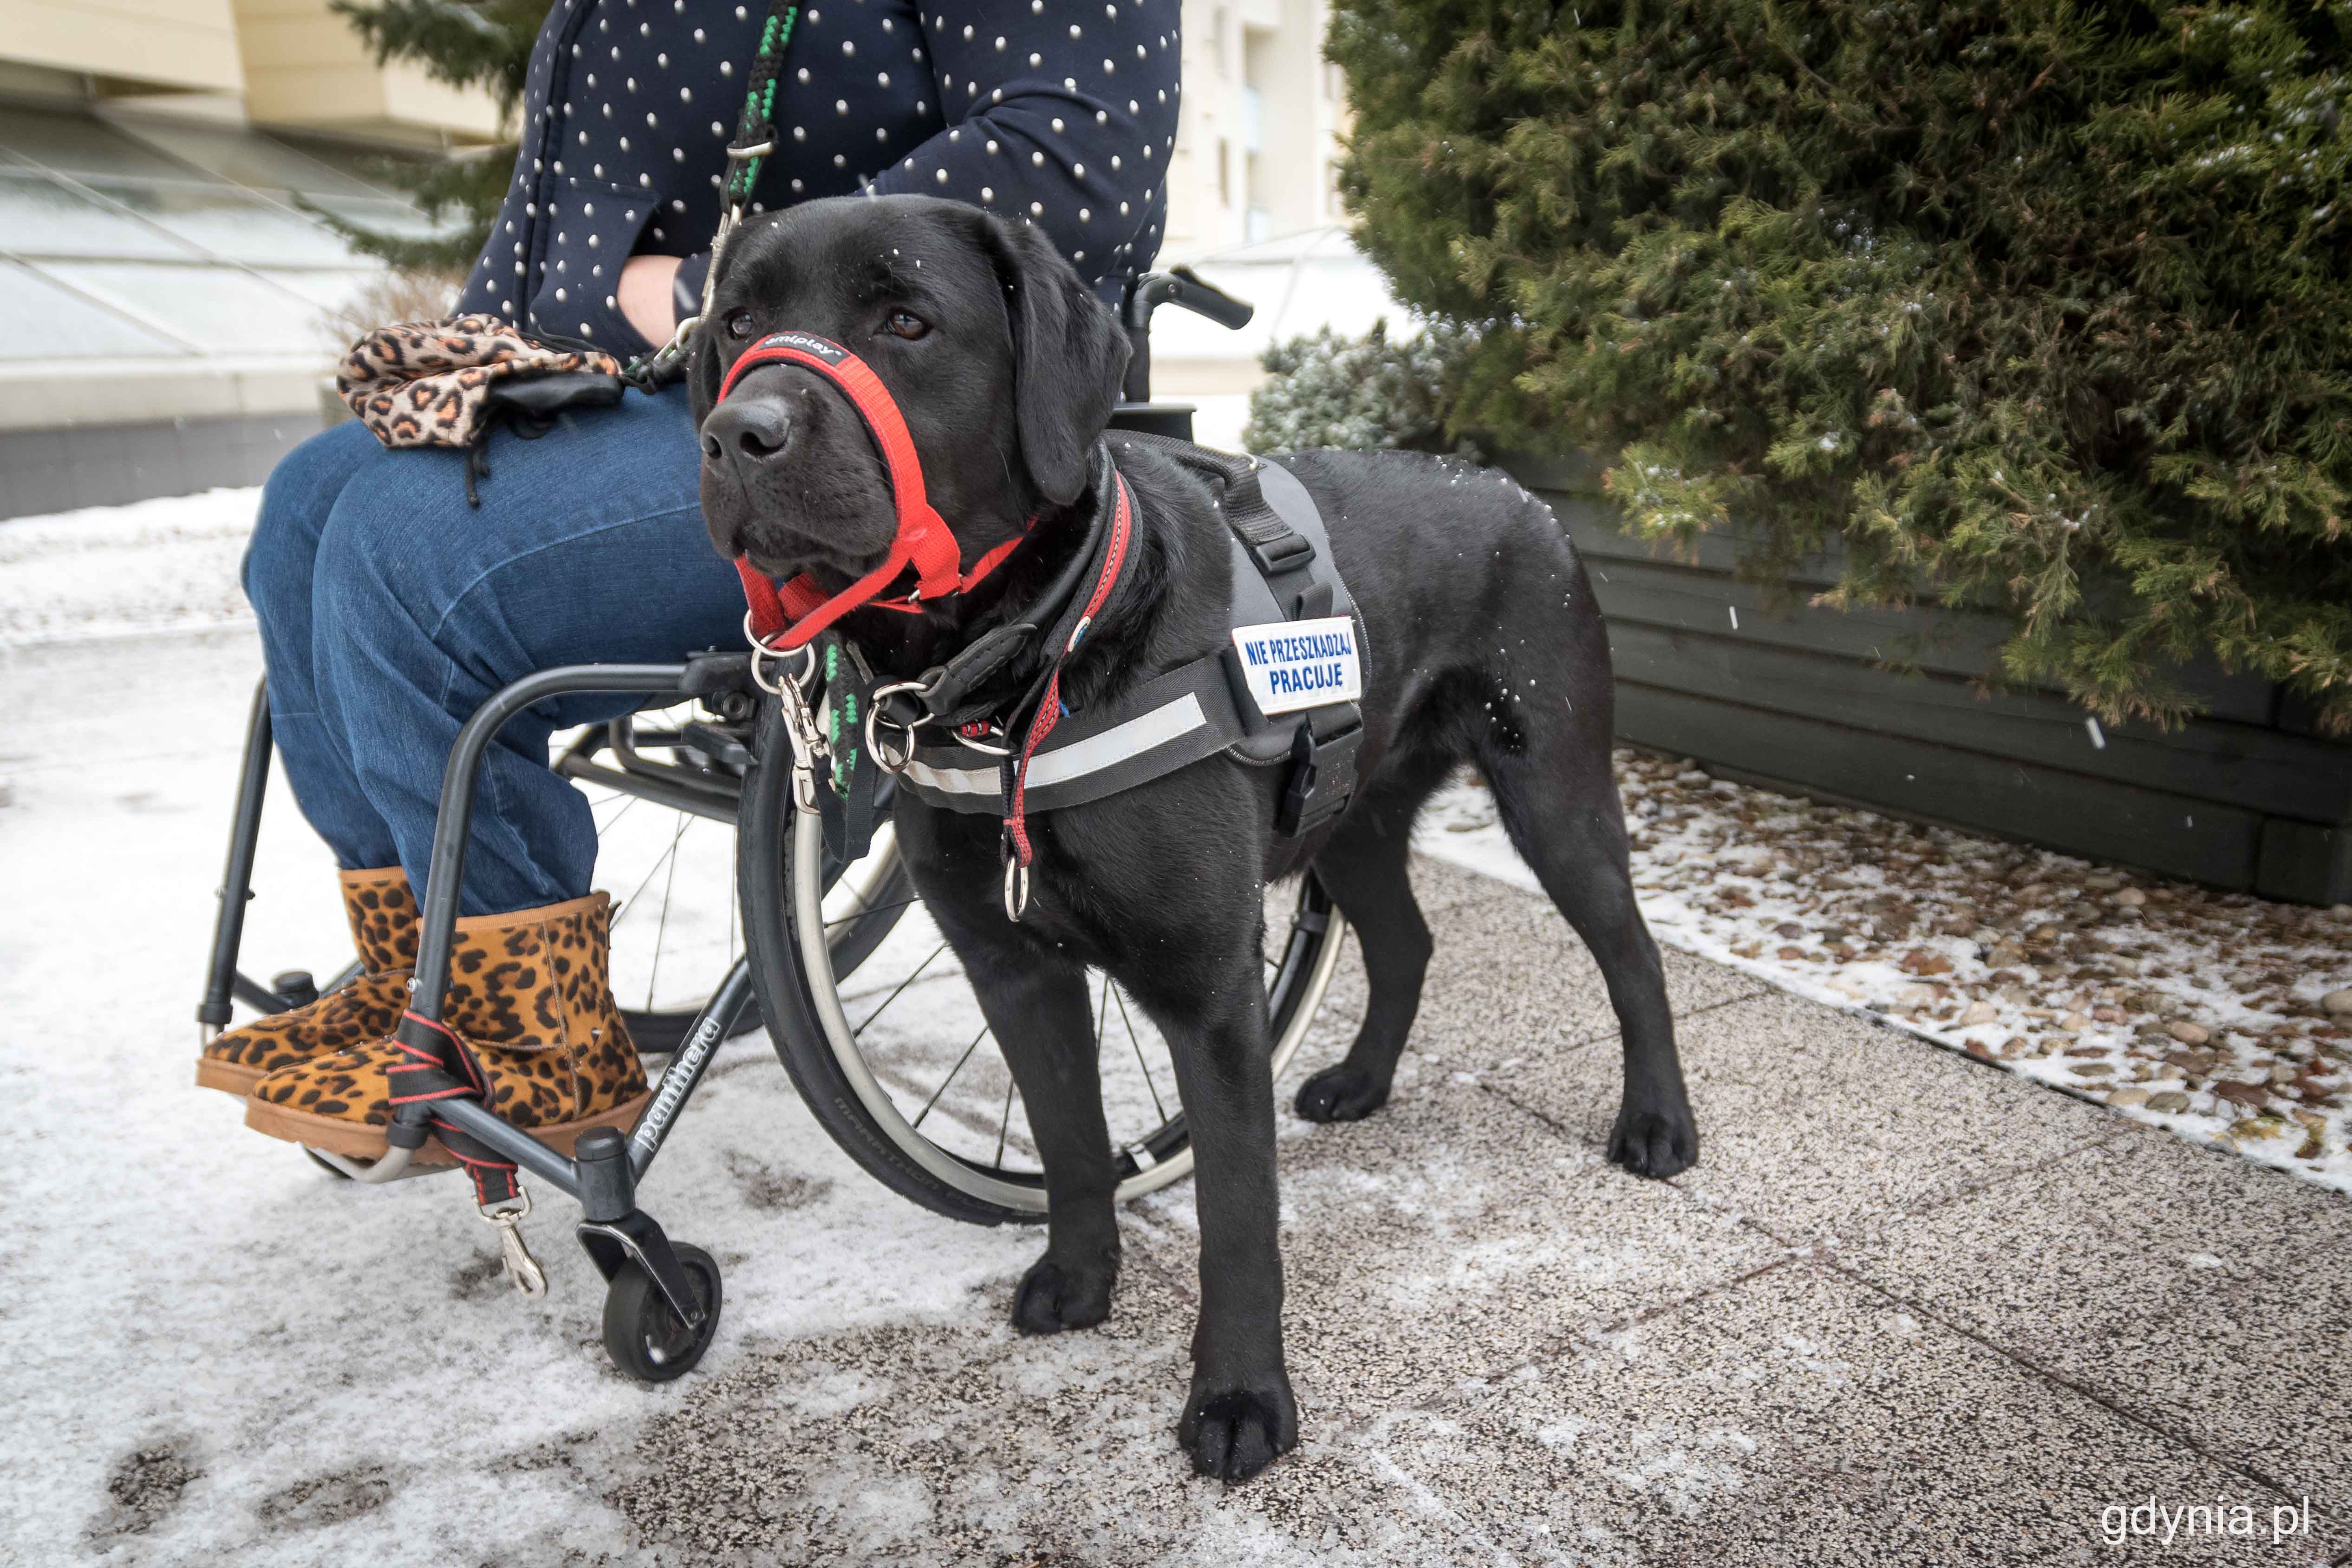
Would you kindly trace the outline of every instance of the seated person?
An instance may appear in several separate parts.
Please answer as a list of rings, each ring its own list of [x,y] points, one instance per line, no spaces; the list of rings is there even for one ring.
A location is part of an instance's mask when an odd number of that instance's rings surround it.
[[[446,758],[461,724],[499,687],[541,668],[591,662],[660,662],[740,643],[744,601],[734,569],[708,544],[698,503],[700,457],[684,384],[566,418],[541,440],[493,436],[478,511],[467,507],[457,450],[387,450],[358,423],[331,428],[291,452],[268,479],[243,578],[260,624],[275,742],[300,810],[334,852],[363,975],[343,991],[223,1034],[204,1051],[198,1082],[247,1096],[252,1125],[351,1155],[382,1154],[391,1043],[417,948],[416,914]],[[755,210],[861,192],[943,194],[1043,227],[1109,304],[1157,254],[1178,110],[1179,0],[1083,6],[999,0],[935,14],[881,0],[803,7],[783,54]],[[733,135],[764,22],[763,7],[702,0],[632,10],[610,0],[564,0],[551,8],[530,62],[513,183],[458,307],[604,348],[625,362],[666,340],[698,300]],[[606,978],[610,898],[590,889],[598,842],[587,800],[547,765],[552,732],[626,714],[637,699],[577,695],[538,705],[509,724],[485,761],[467,857],[446,1022],[473,1047],[488,1078],[485,1103],[565,1149],[588,1126],[631,1122],[647,1088]]]

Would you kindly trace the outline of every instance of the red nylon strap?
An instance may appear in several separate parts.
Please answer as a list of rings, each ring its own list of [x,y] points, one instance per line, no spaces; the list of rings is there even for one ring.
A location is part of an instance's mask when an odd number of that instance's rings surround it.
[[[1076,647],[1115,586],[1121,570],[1131,531],[1130,497],[1123,477],[1114,473],[1116,505],[1104,566],[1068,643],[1059,656],[1024,740],[1014,776],[1010,814],[1004,826],[1019,864],[1026,868],[1032,862],[1033,850],[1025,827],[1025,787],[1030,760],[1058,723],[1062,707],[1059,693],[1060,664]]]
[[[1015,540],[991,551],[969,574],[962,572],[960,549],[945,522],[927,500],[919,456],[894,398],[871,368],[838,343],[808,333],[784,330],[761,339],[735,361],[722,382],[717,400],[722,402],[745,373],[764,363],[799,364],[829,379],[845,393],[866,424],[887,470],[897,514],[897,530],[890,551],[879,566],[841,592],[826,599],[813,579],[804,574],[787,583],[781,593],[744,559],[736,561],[750,608],[752,632],[765,644],[785,652],[799,649],[848,612],[875,601],[911,565],[917,575],[916,591],[907,601],[884,601],[888,608],[919,612],[917,601],[967,591],[1007,555]]]
[[[517,1168],[512,1163],[473,1152],[478,1146],[452,1124],[436,1115],[430,1124],[442,1136],[443,1148],[465,1168],[475,1187],[478,1204],[484,1207],[509,1200],[518,1195]],[[419,1094],[388,1093],[389,1103],[395,1105],[457,1098],[482,1098],[488,1092],[478,1064],[462,1037],[445,1024],[406,1009],[402,1016],[442,1035],[451,1042],[450,1054],[473,1085]],[[387,1068],[388,1082],[400,1073],[448,1071],[447,1065],[430,1052],[395,1039],[394,1042],[412,1060]]]

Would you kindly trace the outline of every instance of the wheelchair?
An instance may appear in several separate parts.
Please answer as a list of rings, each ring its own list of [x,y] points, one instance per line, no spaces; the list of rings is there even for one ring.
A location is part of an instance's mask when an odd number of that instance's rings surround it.
[[[1043,1221],[1047,1206],[1043,1173],[1013,1082],[955,956],[921,905],[888,828],[887,794],[871,849],[851,864],[828,855],[818,813],[797,803],[782,705],[749,652],[708,651],[670,664],[584,664],[540,671],[499,690],[464,724],[446,763],[425,883],[412,1011],[437,1024],[443,1007],[479,763],[508,719],[541,700],[583,692],[642,697],[635,712],[563,740],[553,768],[589,793],[600,832],[597,881],[614,894],[613,988],[652,1082],[652,1098],[629,1134],[593,1129],[565,1156],[470,1099],[441,1101],[432,1111],[467,1138],[580,1204],[577,1236],[607,1284],[603,1339],[615,1366],[642,1381],[665,1382],[692,1368],[712,1343],[723,1301],[718,1266],[702,1249],[674,1240],[635,1204],[636,1191],[723,1041],[763,1025],[794,1087],[823,1128],[856,1164],[898,1195],[947,1218],[986,1225]],[[1095,976],[1097,1043],[1122,1201],[1164,1187],[1192,1172],[1193,1155],[1165,1040],[1107,976]],[[301,1005],[356,977],[357,964],[322,985],[299,970],[257,981],[238,967],[273,748],[266,695],[256,692],[198,1021],[207,1041],[243,1006],[265,1013]],[[1265,957],[1277,1081],[1295,1056],[1328,990],[1342,948],[1344,921],[1310,871],[1294,886],[1267,889]],[[1135,351],[1111,428],[1191,438],[1192,406],[1150,401],[1148,329],[1153,308],[1172,302],[1238,329],[1253,310],[1180,268],[1139,278],[1121,312]],[[418,1162],[414,1146],[431,1135],[421,1107],[402,1107],[388,1155],[371,1164],[307,1148],[312,1161],[358,1186],[455,1167]],[[535,1294],[544,1281],[515,1228],[525,1207],[493,1214],[517,1287]],[[813,706],[823,699],[822,677],[813,659],[797,677]]]

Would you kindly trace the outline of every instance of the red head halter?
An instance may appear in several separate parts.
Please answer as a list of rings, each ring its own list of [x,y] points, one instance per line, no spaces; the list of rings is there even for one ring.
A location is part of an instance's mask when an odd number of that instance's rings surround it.
[[[736,359],[718,392],[721,402],[749,370],[777,361],[803,366],[829,379],[843,391],[866,424],[885,463],[896,507],[897,528],[890,551],[879,567],[828,599],[812,576],[803,573],[777,588],[745,558],[736,561],[750,607],[751,632],[764,644],[783,652],[801,648],[847,612],[870,604],[908,612],[919,612],[919,601],[971,590],[1022,542],[1017,537],[987,551],[969,572],[962,571],[959,546],[944,521],[928,501],[919,457],[896,401],[870,367],[841,345],[813,334],[792,330],[770,334]],[[914,591],[902,600],[882,599],[883,592],[911,565],[917,577]]]

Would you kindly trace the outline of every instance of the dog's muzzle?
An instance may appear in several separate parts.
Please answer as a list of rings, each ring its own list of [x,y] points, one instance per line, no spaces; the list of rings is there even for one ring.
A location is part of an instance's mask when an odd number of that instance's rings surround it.
[[[751,346],[730,365],[703,433],[705,455],[728,462],[771,463],[789,452],[793,433],[789,413],[756,403],[727,408],[726,400],[747,371],[770,362],[799,365],[825,378],[842,392],[861,417],[884,462],[897,517],[890,551],[877,567],[840,592],[827,597],[813,577],[803,573],[778,587],[742,556],[735,561],[750,608],[749,629],[761,646],[785,652],[800,649],[848,612],[868,605],[918,612],[921,601],[971,590],[1021,543],[1021,536],[988,550],[968,572],[962,569],[960,547],[940,515],[929,504],[919,455],[897,402],[870,366],[841,345],[814,334],[788,329],[771,334]],[[900,600],[883,596],[909,568],[916,585]]]

